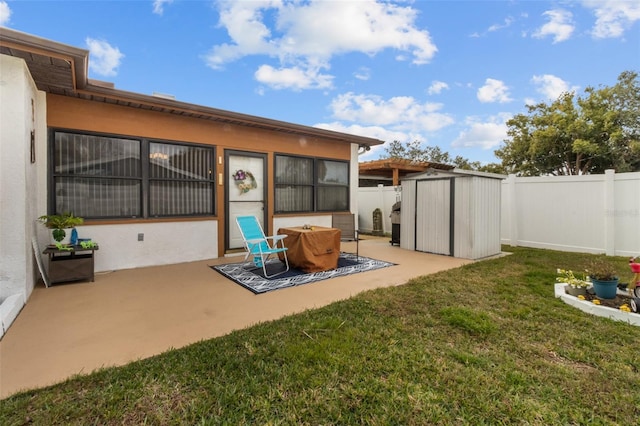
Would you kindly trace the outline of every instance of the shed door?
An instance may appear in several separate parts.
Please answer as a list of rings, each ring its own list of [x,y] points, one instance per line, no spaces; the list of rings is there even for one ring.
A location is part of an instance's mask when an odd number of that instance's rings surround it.
[[[435,179],[431,180],[417,181],[416,202],[416,250],[431,253],[447,255],[452,255],[452,241],[451,219],[452,181],[449,179]]]

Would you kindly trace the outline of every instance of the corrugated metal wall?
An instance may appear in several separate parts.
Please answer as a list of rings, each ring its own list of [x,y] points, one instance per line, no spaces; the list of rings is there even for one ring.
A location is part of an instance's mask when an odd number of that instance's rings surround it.
[[[490,179],[478,177],[461,177],[456,179],[456,186],[455,193],[456,201],[454,227],[454,256],[463,258],[476,259],[494,255],[501,252],[500,231],[500,211],[501,181],[496,179]]]
[[[402,192],[401,221],[400,230],[400,247],[406,249],[415,250],[415,239],[416,219],[415,215],[416,197],[416,181],[405,181],[401,182]]]
[[[451,188],[453,183],[451,179],[439,179],[435,180],[417,181],[416,207],[416,250],[421,251],[438,254],[451,255]]]

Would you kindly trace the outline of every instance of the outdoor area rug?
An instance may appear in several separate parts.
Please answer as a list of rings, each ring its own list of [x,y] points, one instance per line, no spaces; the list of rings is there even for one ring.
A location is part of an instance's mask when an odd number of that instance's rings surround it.
[[[258,268],[248,263],[236,263],[212,266],[210,267],[238,284],[257,294],[288,287],[297,286],[337,277],[383,268],[395,265],[394,263],[387,262],[347,253],[340,253],[337,269],[312,273],[308,273],[292,268],[287,272],[269,279],[264,277],[262,268]],[[267,262],[267,269],[270,274],[275,273],[278,269],[283,270],[285,267],[283,263],[277,259],[272,259]]]

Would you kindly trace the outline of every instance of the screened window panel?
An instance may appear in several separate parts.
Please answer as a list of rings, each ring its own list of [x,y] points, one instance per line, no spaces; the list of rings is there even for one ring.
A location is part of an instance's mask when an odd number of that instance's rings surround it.
[[[347,210],[349,205],[348,202],[348,196],[349,194],[348,187],[318,187],[318,211],[336,211]]]
[[[325,160],[318,160],[318,183],[325,185],[339,185],[348,186],[349,182],[348,167],[348,163]]]
[[[141,215],[141,184],[140,180],[120,179],[86,178],[55,177],[56,213],[71,212],[76,216],[97,218],[118,217],[137,217]]]
[[[328,160],[318,160],[318,168],[317,209],[320,211],[336,211],[347,210],[349,205],[349,182],[348,163]]]
[[[313,211],[313,186],[300,186],[276,185],[275,190],[275,211],[280,212],[300,212]]]
[[[276,184],[307,185],[312,185],[314,177],[313,168],[313,159],[296,157],[280,156],[276,156],[275,175]]]
[[[149,156],[150,162],[149,173],[150,177],[149,200],[149,216],[200,215],[213,213],[213,152],[211,148],[174,144],[151,142],[149,146]]]
[[[150,178],[177,179],[200,179],[208,180],[212,178],[213,162],[212,150],[209,148],[172,144],[156,143],[150,143]]]
[[[54,173],[58,175],[73,175],[115,177],[141,177],[140,156],[140,141],[136,140],[87,135],[56,132],[54,143]]]
[[[206,182],[186,182],[164,181],[152,181],[150,184],[150,200],[149,207],[151,216],[199,215],[200,214],[211,214],[213,209],[213,184]]]

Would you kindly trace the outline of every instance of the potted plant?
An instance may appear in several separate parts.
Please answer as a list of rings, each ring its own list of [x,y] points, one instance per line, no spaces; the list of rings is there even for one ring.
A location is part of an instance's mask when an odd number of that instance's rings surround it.
[[[565,292],[573,296],[586,295],[586,290],[590,283],[586,279],[584,275],[580,276],[576,276],[572,270],[557,269],[558,277],[556,278],[556,282],[564,283],[566,284],[565,288]]]
[[[70,212],[66,212],[59,215],[44,215],[38,218],[47,228],[52,229],[52,236],[54,243],[65,244],[69,244],[72,229],[84,222],[83,218],[75,216]]]
[[[586,271],[589,279],[593,285],[594,290],[597,296],[604,299],[614,299],[617,293],[618,277],[614,264],[603,257],[599,256],[590,263]]]

